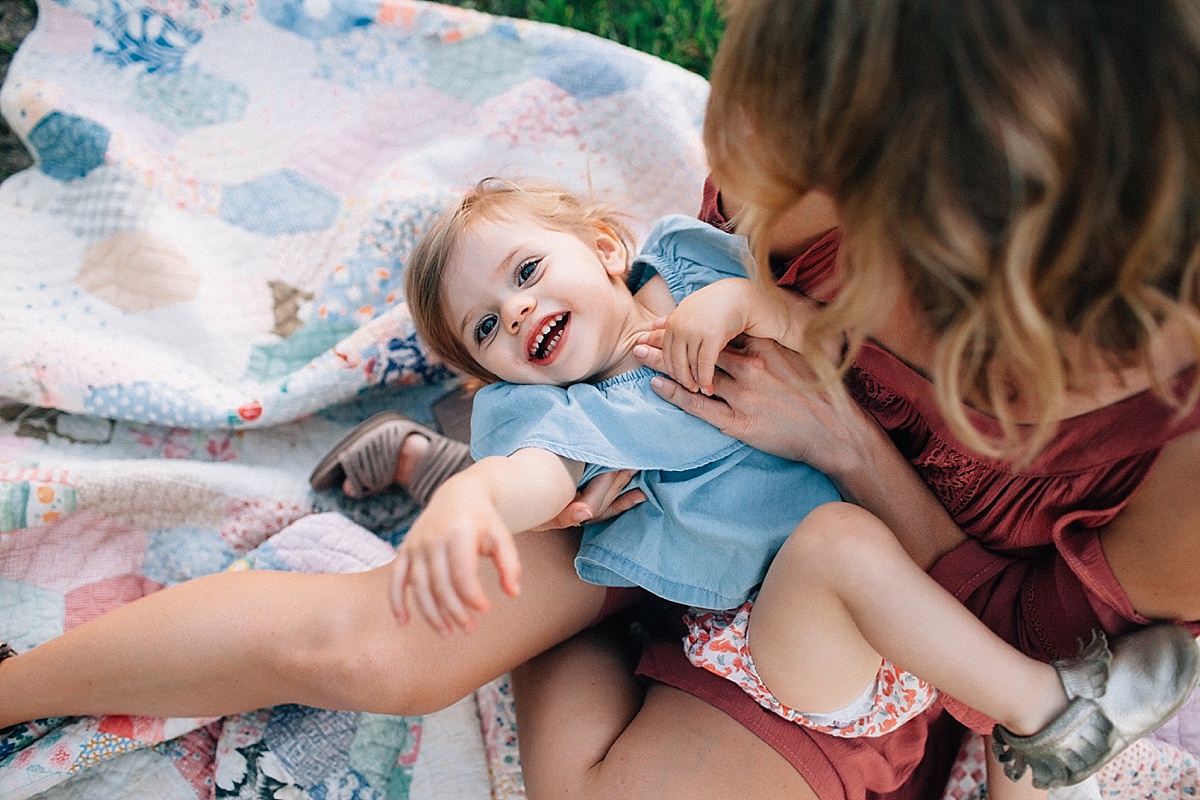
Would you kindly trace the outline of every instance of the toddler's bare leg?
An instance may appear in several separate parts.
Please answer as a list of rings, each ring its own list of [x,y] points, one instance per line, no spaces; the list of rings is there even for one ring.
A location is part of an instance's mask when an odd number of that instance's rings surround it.
[[[782,702],[801,711],[832,711],[851,703],[872,682],[883,657],[1020,733],[1035,733],[1066,707],[1066,696],[1054,668],[1025,656],[995,635],[912,561],[883,522],[857,506],[835,502],[814,510],[790,537],[774,561],[751,614],[749,637],[755,664],[765,683]]]
[[[518,537],[524,572],[522,596],[513,599],[501,592],[489,566],[485,580],[494,606],[471,635],[440,637],[418,619],[403,627],[394,620],[388,599],[389,567],[349,575],[311,575],[263,571],[219,574],[175,586],[128,604],[0,664],[0,726],[46,716],[111,713],[169,716],[216,716],[287,702],[334,708],[417,715],[440,708],[587,626],[599,611],[605,592],[576,578],[573,566],[578,534],[567,532],[540,532]]]

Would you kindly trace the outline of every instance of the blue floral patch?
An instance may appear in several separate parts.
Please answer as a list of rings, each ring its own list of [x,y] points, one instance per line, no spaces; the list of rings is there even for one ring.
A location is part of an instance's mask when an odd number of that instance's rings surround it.
[[[345,772],[327,777],[319,784],[311,788],[310,793],[313,800],[385,800],[385,798],[401,796],[388,791],[386,794],[372,786],[363,775],[352,769]]]
[[[397,29],[369,26],[340,37],[323,39],[316,44],[315,50],[318,61],[314,76],[357,90],[377,85],[408,87],[416,85],[425,68],[425,59],[422,51],[408,42],[409,37],[399,34]]]
[[[164,14],[149,8],[122,9],[115,2],[107,5],[109,13],[101,14],[96,21],[96,32],[93,49],[106,60],[122,68],[135,64],[144,66],[146,72],[171,71],[179,69],[188,50],[200,40],[202,34],[199,30],[188,27]]]
[[[442,364],[431,362],[414,332],[404,337],[393,337],[383,347],[373,346],[362,351],[369,382],[380,387],[399,384],[402,380],[411,382],[415,379],[425,383],[434,383],[454,378],[454,373]]]
[[[68,181],[81,178],[103,164],[111,135],[107,128],[91,120],[55,111],[42,119],[29,133],[29,142],[38,155],[38,165],[41,171],[53,178],[63,181]]]
[[[150,533],[141,573],[165,587],[202,576],[223,571],[237,558],[229,544],[214,530],[179,527]]]
[[[267,235],[291,234],[329,228],[336,219],[340,208],[340,200],[328,190],[302,175],[291,170],[283,169],[246,183],[228,186],[223,190],[220,208],[221,219],[252,232]]]
[[[28,747],[35,742],[44,738],[50,741],[62,738],[64,732],[62,726],[73,717],[52,717],[19,724],[0,730],[0,759],[4,759]]]
[[[341,263],[332,271],[314,307],[319,318],[331,322],[351,322],[361,324],[385,312],[403,297],[403,271],[401,265],[393,258],[377,256],[357,256]]]
[[[380,6],[377,0],[287,0],[261,0],[259,10],[263,18],[275,25],[307,38],[316,40],[338,35],[373,22]]]

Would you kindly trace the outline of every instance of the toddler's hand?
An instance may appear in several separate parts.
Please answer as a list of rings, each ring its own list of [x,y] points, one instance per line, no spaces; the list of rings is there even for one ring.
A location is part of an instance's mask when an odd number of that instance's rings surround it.
[[[746,330],[750,323],[751,304],[746,301],[748,292],[754,291],[749,281],[744,279],[726,279],[702,288],[682,300],[674,312],[667,318],[661,344],[663,367],[670,376],[690,391],[710,395],[714,393],[713,381],[717,359],[728,343],[739,334]]]
[[[490,504],[477,497],[459,497],[460,492],[439,490],[412,526],[399,547],[393,565],[391,600],[394,613],[403,625],[409,621],[409,593],[423,617],[441,636],[450,633],[456,627],[470,633],[475,625],[472,613],[486,613],[491,607],[479,576],[481,557],[492,558],[498,572],[502,589],[512,597],[520,593],[520,563],[513,535]]]

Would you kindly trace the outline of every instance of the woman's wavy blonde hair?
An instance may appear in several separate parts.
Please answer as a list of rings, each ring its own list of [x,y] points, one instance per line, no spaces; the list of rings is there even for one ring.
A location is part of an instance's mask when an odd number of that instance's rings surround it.
[[[457,203],[438,216],[413,250],[405,268],[406,300],[418,334],[429,348],[454,369],[488,383],[497,382],[498,378],[479,364],[461,340],[446,316],[443,280],[446,268],[455,255],[463,236],[482,220],[533,218],[548,228],[577,235],[590,245],[597,229],[605,230],[620,239],[630,255],[636,252],[635,240],[625,220],[629,217],[606,203],[574,194],[561,187],[546,182],[489,177],[482,180]]]
[[[1152,363],[1149,342],[1166,319],[1182,320],[1200,357],[1200,6],[1195,0],[1136,2],[1085,0],[732,0],[728,24],[714,66],[704,137],[715,182],[747,205],[737,221],[764,268],[769,235],[783,211],[815,187],[833,196],[843,222],[842,289],[812,325],[809,348],[835,332],[851,331],[851,357],[898,289],[910,291],[938,340],[932,375],[939,403],[957,435],[983,453],[1022,460],[1033,455],[1052,436],[1069,388],[1085,385],[1088,376],[1079,372],[1078,345],[1112,369]],[[979,406],[999,419],[1002,436],[986,436],[970,423],[967,405]],[[1040,420],[1028,429],[1014,421],[1015,386]],[[1183,408],[1196,402],[1200,380],[1180,399],[1156,378],[1155,390]],[[826,359],[823,378],[836,383],[839,373]]]

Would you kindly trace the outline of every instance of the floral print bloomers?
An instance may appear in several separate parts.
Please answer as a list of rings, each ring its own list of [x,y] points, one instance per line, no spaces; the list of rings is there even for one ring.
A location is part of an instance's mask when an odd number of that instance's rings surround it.
[[[690,663],[734,682],[760,705],[787,720],[811,729],[842,738],[876,737],[886,734],[927,709],[937,696],[935,688],[884,659],[874,682],[850,705],[832,712],[804,713],[783,705],[764,684],[753,663],[748,645],[748,623],[754,597],[739,608],[727,611],[692,609],[684,616],[689,631],[684,640],[684,648]]]

